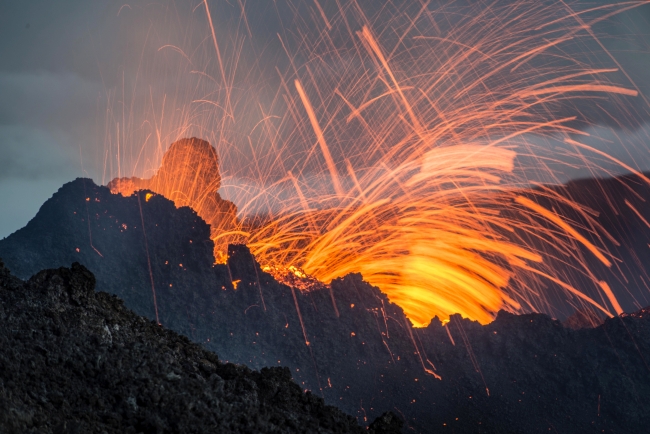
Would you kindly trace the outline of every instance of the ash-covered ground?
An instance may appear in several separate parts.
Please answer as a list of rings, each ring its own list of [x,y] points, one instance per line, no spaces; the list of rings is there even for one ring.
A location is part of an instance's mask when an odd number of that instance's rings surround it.
[[[258,433],[367,433],[354,418],[333,407],[325,405],[320,397],[304,392],[293,382],[288,367],[274,367],[253,371],[244,366],[221,362],[216,355],[176,333],[134,314],[115,296],[95,291],[95,278],[86,268],[76,263],[70,269],[44,270],[25,282],[13,277],[0,261],[0,414],[0,432],[5,433]],[[398,434],[401,422],[389,413],[373,424],[369,432]]]
[[[650,423],[650,342],[650,313],[646,311],[611,319],[598,327],[573,330],[543,314],[517,316],[501,312],[493,323],[485,326],[454,316],[445,328],[436,318],[427,328],[413,329],[401,309],[357,275],[349,275],[320,290],[302,292],[279,283],[262,270],[244,246],[231,246],[228,265],[214,265],[209,227],[190,208],[175,208],[172,202],[158,195],[146,201],[144,192],[125,198],[87,180],[79,179],[63,186],[28,225],[0,242],[0,256],[17,276],[26,278],[42,269],[68,266],[78,260],[97,276],[97,289],[118,295],[134,312],[154,320],[153,284],[160,323],[227,359],[257,369],[269,366],[288,366],[297,384],[366,423],[389,409],[405,419],[407,432],[506,433],[564,432],[644,432]],[[633,202],[643,214],[650,205]],[[644,232],[627,228],[640,241]],[[231,281],[240,280],[236,290]]]

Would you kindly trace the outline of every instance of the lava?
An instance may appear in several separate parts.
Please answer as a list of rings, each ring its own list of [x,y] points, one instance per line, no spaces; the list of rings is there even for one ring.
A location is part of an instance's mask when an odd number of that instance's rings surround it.
[[[148,189],[172,199],[178,206],[190,206],[211,225],[217,261],[223,261],[228,242],[245,242],[266,270],[300,279],[312,277],[325,284],[340,276],[357,272],[388,295],[417,326],[425,326],[436,316],[446,321],[453,312],[487,324],[499,310],[551,312],[556,299],[591,307],[613,317],[621,308],[608,283],[594,276],[589,258],[596,258],[601,267],[610,267],[614,260],[601,240],[612,238],[599,224],[596,213],[547,185],[557,183],[566,167],[583,167],[595,173],[608,174],[599,164],[604,159],[648,180],[634,169],[575,138],[588,135],[576,127],[576,122],[590,122],[578,109],[572,115],[559,110],[577,102],[604,96],[624,107],[624,99],[639,96],[633,82],[621,84],[607,77],[619,69],[590,64],[590,59],[575,59],[565,53],[567,45],[585,40],[599,42],[590,28],[613,14],[643,4],[639,1],[574,11],[565,1],[552,4],[524,0],[505,7],[494,4],[435,10],[424,4],[415,12],[407,9],[368,17],[361,6],[340,7],[337,15],[328,17],[319,5],[319,15],[327,25],[323,31],[301,33],[298,52],[293,54],[281,39],[291,63],[290,71],[281,75],[279,126],[270,125],[272,116],[260,106],[259,134],[240,138],[251,147],[252,158],[238,157],[227,125],[234,121],[236,62],[228,63],[225,49],[217,39],[207,1],[203,1],[210,26],[212,50],[218,56],[216,79],[206,74],[219,88],[192,101],[209,102],[222,114],[210,114],[219,154],[232,162],[225,171],[253,178],[261,191],[251,196],[232,197],[241,212],[217,193],[221,183],[217,153],[205,140],[185,139],[173,143],[165,155],[160,170],[151,179],[122,178],[111,181],[111,191],[129,194],[138,189]],[[437,24],[450,15],[461,16],[459,23],[442,29]],[[256,200],[269,204],[267,212],[254,213]],[[550,265],[552,260],[567,265],[562,271]],[[531,134],[546,142],[541,146],[532,143]],[[299,56],[309,59],[304,65],[298,65]],[[394,35],[383,31],[388,22]],[[328,71],[317,77],[313,71]]]

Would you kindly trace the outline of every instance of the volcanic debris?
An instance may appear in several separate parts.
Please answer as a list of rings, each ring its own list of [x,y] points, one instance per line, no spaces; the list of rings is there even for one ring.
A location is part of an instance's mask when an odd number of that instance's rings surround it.
[[[288,367],[275,367],[254,371],[244,366],[221,362],[216,355],[176,333],[134,314],[115,296],[95,291],[95,277],[84,267],[75,262],[71,268],[41,271],[25,283],[12,276],[0,261],[0,433],[208,433],[356,433],[369,432],[359,426],[354,418],[333,407],[325,405],[322,399],[309,392],[305,393],[293,382]],[[390,413],[374,422],[370,433],[400,433],[400,422]]]

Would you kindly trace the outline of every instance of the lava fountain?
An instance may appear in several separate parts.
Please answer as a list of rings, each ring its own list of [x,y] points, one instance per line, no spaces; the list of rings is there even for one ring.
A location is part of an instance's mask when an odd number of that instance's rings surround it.
[[[623,108],[628,97],[641,97],[632,82],[619,83],[616,62],[603,48],[601,54],[614,66],[590,59],[600,42],[592,30],[595,24],[643,2],[574,9],[564,2],[521,1],[513,4],[468,6],[456,1],[447,10],[430,7],[429,2],[401,8],[392,3],[370,14],[356,3],[341,6],[330,16],[319,6],[319,25],[299,34],[296,51],[280,36],[291,66],[280,74],[281,85],[272,110],[266,111],[244,140],[250,145],[250,155],[243,157],[223,135],[227,124],[235,121],[232,78],[237,68],[223,61],[224,48],[218,42],[207,1],[203,4],[219,69],[214,78],[201,71],[219,86],[210,123],[199,130],[219,130],[212,139],[222,160],[230,162],[220,170],[233,175],[247,174],[260,188],[254,195],[230,197],[239,206],[240,218],[234,218],[233,209],[214,199],[219,183],[215,151],[201,143],[198,153],[191,147],[172,144],[158,173],[147,182],[132,178],[113,181],[112,188],[125,194],[145,187],[195,209],[211,226],[217,260],[223,259],[225,240],[242,240],[269,271],[303,273],[325,282],[354,271],[388,295],[418,327],[427,325],[435,315],[445,320],[454,312],[486,324],[498,310],[554,312],[555,294],[610,316],[622,312],[615,294],[590,271],[588,256],[608,268],[614,260],[601,240],[611,238],[598,223],[597,214],[550,187],[567,167],[581,166],[596,174],[608,174],[601,161],[618,165],[650,182],[638,171],[579,139],[587,135],[578,126],[589,123],[588,113],[581,113],[580,103],[602,97]],[[568,54],[575,44],[582,44],[585,60]],[[269,204],[267,212],[252,211],[259,200]],[[550,266],[549,257],[567,265],[563,271]],[[186,135],[194,119],[176,130]],[[452,15],[460,17],[445,27],[444,22]],[[535,145],[532,136],[545,141]],[[274,124],[269,111],[278,115]],[[543,206],[549,201],[561,207]],[[208,101],[207,95],[193,100]]]

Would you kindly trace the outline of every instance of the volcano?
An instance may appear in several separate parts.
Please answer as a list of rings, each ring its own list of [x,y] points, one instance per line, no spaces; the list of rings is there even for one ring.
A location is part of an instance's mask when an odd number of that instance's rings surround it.
[[[650,393],[650,312],[637,308],[642,296],[632,295],[623,305],[631,313],[602,321],[569,321],[570,328],[544,314],[515,315],[501,311],[493,322],[484,326],[454,314],[445,326],[437,317],[425,328],[414,328],[400,307],[392,303],[381,290],[366,283],[360,274],[351,274],[307,291],[279,282],[264,270],[245,245],[229,244],[226,263],[215,263],[215,227],[223,228],[235,220],[235,206],[218,197],[218,161],[204,142],[176,141],[158,173],[148,180],[133,178],[113,180],[109,187],[99,186],[89,179],[78,179],[62,186],[25,227],[0,241],[0,256],[16,276],[26,279],[44,269],[55,269],[79,261],[95,275],[98,290],[119,296],[129,309],[185,336],[228,361],[256,368],[287,366],[299,387],[352,415],[363,425],[388,410],[404,418],[406,427],[416,432],[549,432],[643,432],[650,421],[650,411],[643,397]],[[591,200],[590,206],[602,212],[601,221],[618,220],[599,204],[603,188],[626,209],[626,241],[643,244],[647,231],[624,199],[644,213],[640,198],[650,194],[644,185],[630,177],[625,181],[633,187],[635,200],[620,192],[621,179],[582,181],[561,187]],[[175,181],[192,190],[201,183],[209,185],[210,195],[165,196]],[[647,260],[622,257],[632,276],[644,276]],[[176,168],[190,165],[196,176],[174,181]],[[194,144],[205,151],[196,158],[183,156],[183,147]],[[194,209],[193,201],[204,204],[204,208]]]

